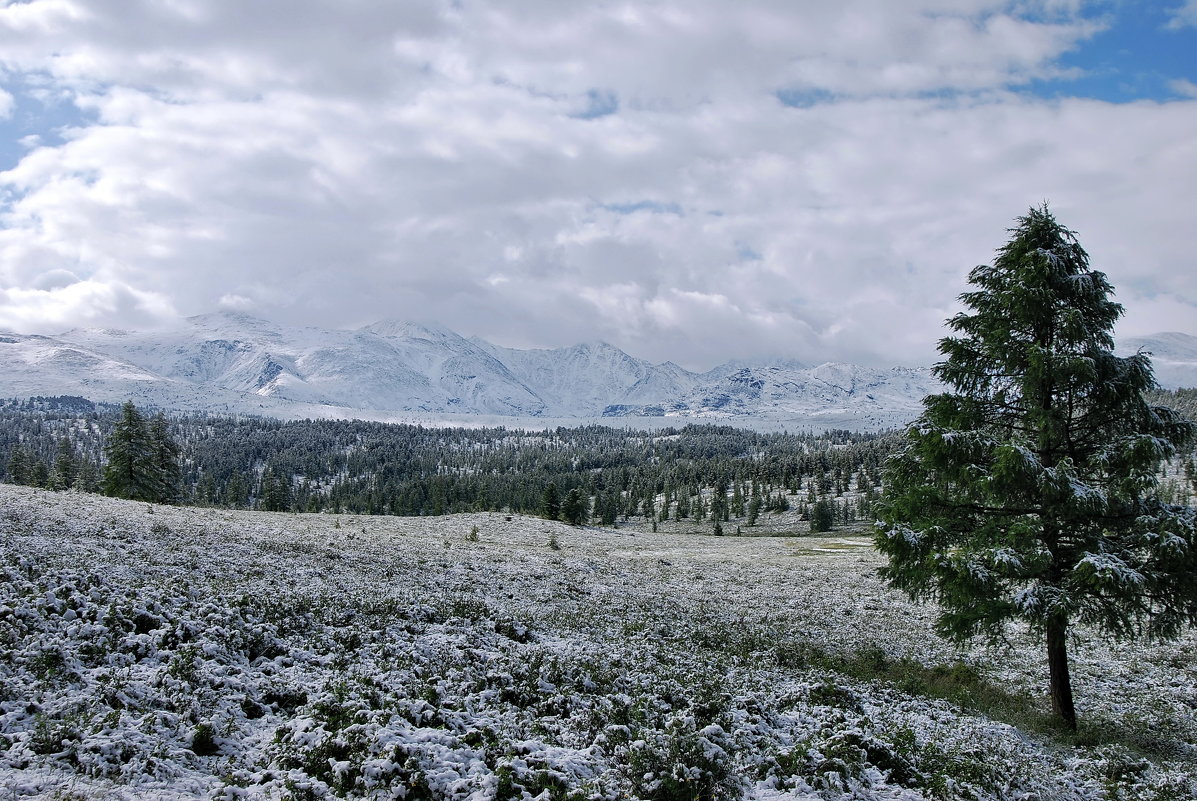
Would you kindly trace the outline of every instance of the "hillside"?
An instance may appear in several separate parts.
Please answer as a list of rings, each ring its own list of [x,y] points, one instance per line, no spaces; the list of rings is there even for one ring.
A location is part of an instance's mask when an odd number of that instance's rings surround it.
[[[1109,646],[1082,631],[1075,651],[1074,680],[1083,729],[1078,741],[1063,739],[1043,727],[1043,664],[1037,648],[1014,631],[1012,646],[958,653],[930,633],[929,613],[880,585],[874,552],[859,539],[697,537],[573,528],[532,518],[488,513],[430,518],[274,514],[162,507],[0,485],[0,789],[14,798],[486,798],[1013,799],[1183,798],[1197,793],[1196,637],[1154,647]]]

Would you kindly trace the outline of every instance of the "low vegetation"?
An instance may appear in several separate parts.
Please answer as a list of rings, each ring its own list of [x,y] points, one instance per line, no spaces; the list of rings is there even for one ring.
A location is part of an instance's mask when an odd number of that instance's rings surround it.
[[[1017,630],[1009,647],[957,649],[934,634],[931,613],[887,588],[875,573],[883,560],[859,540],[701,537],[566,525],[529,516],[484,513],[422,518],[281,514],[174,507],[2,485],[0,494],[0,796],[17,798],[842,799],[1185,799],[1197,794],[1197,666],[1192,633],[1174,644],[1151,647],[1104,644],[1081,626],[1073,676],[1082,724],[1076,736],[1051,726],[1039,647]]]

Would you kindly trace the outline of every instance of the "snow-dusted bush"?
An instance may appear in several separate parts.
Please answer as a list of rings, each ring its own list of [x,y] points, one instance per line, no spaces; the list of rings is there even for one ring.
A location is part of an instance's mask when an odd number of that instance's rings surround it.
[[[1197,739],[1190,714],[1197,702],[1191,643],[1157,650],[1108,650],[1077,673],[1104,701],[1085,713],[1104,727],[1088,746],[1060,743],[966,711],[952,687],[974,691],[996,683],[1040,707],[1034,651],[957,653],[932,635],[926,613],[885,590],[874,573],[879,560],[866,549],[828,540],[821,551],[780,539],[685,538],[581,529],[536,519],[481,515],[433,520],[312,517],[158,508],[97,498],[2,487],[0,496],[0,797],[144,798],[711,799],[1164,799],[1192,793]],[[476,525],[488,536],[465,542],[460,532]],[[556,533],[560,550],[543,546]]]

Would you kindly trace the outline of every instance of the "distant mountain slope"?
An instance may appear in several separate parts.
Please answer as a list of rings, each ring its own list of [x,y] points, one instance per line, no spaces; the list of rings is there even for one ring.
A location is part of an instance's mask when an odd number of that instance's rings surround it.
[[[351,331],[281,326],[240,313],[217,313],[188,318],[173,329],[155,331],[73,330],[56,337],[0,335],[0,391],[5,397],[68,394],[105,402],[126,400],[169,408],[291,416],[461,415],[527,419],[666,418],[717,420],[745,424],[750,421],[846,428],[881,428],[902,424],[919,414],[922,399],[939,388],[929,369],[880,369],[833,362],[811,367],[789,360],[764,364],[728,363],[705,373],[690,372],[672,363],[650,364],[601,341],[557,349],[517,350],[463,337],[447,329],[389,320]],[[1158,379],[1167,387],[1197,385],[1197,337],[1174,333],[1125,340],[1119,352],[1152,351]]]
[[[731,371],[718,368],[702,376],[694,390],[675,399],[647,406],[629,407],[612,406],[605,410],[605,415],[649,414],[723,418],[756,417],[778,420],[826,421],[833,427],[881,428],[902,424],[918,415],[923,397],[939,390],[939,385],[927,369],[896,368],[885,370],[846,364],[828,363],[811,368],[777,366],[753,368],[744,367]]]
[[[699,376],[669,362],[657,366],[633,357],[615,347],[603,342],[581,344],[566,348],[523,350],[503,348],[478,340],[473,340],[506,365],[515,376],[527,386],[534,387],[555,414],[563,416],[594,417],[601,415],[607,407],[615,404],[632,405],[659,403],[664,399],[680,397],[694,390],[701,380]]]
[[[1130,337],[1119,342],[1117,352],[1121,355],[1129,355],[1138,351],[1142,351],[1150,353],[1156,379],[1163,388],[1174,389],[1182,387],[1192,388],[1197,387],[1197,337],[1177,332],[1166,332],[1148,336]]]

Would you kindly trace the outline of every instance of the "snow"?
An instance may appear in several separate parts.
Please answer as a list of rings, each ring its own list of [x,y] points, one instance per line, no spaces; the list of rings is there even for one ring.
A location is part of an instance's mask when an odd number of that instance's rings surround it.
[[[532,518],[487,513],[435,518],[271,514],[163,507],[0,486],[0,798],[520,798],[741,797],[751,799],[1078,799],[1192,797],[1197,791],[1197,670],[1194,635],[1164,646],[1111,645],[1080,629],[1073,647],[1073,679],[1088,745],[1071,745],[879,682],[847,678],[800,657],[802,653],[877,653],[933,666],[970,665],[1002,688],[1030,696],[1044,709],[1045,668],[1039,642],[1015,630],[1012,648],[957,651],[932,633],[932,609],[913,605],[876,578],[881,559],[860,539],[707,537],[577,528]]]
[[[640,423],[647,415],[683,425],[691,420],[734,421],[738,424],[876,430],[900,425],[919,413],[921,399],[939,388],[928,370],[867,368],[839,363],[807,368],[789,361],[761,367],[719,367],[705,373],[691,373],[671,363],[653,365],[602,342],[548,350],[515,350],[465,338],[447,330],[388,320],[352,332],[278,326],[243,314],[222,313],[189,318],[176,329],[149,331],[73,330],[54,338],[13,336],[0,340],[0,382],[12,395],[81,395],[94,401],[123,402],[166,408],[303,418],[351,417],[429,423],[448,416],[493,416],[506,425],[553,426],[556,420]]]
[[[1078,561],[1076,570],[1084,572],[1090,572],[1104,583],[1108,584],[1126,586],[1142,585],[1146,580],[1142,573],[1127,564],[1124,560],[1113,554],[1105,553],[1087,553]]]

